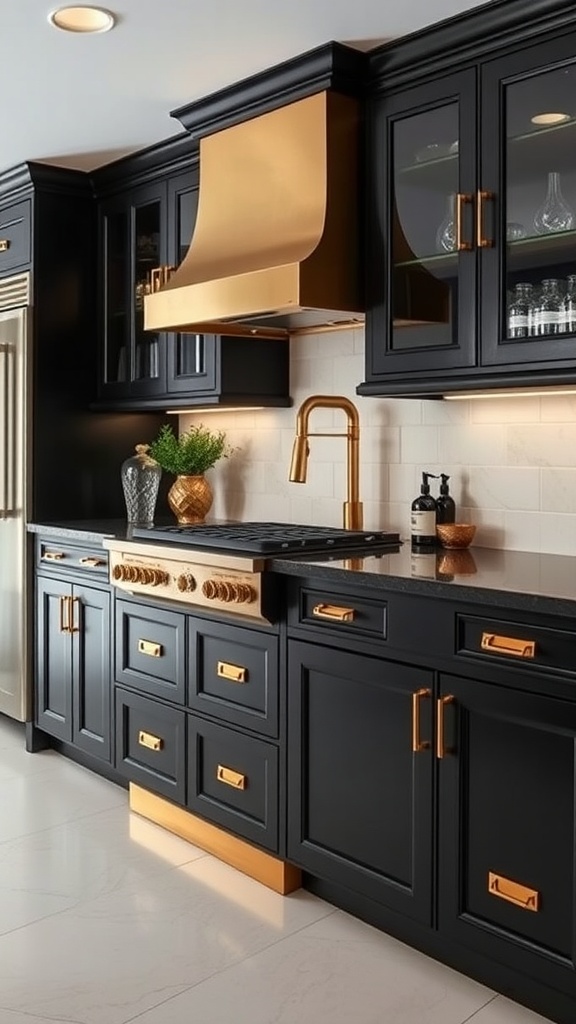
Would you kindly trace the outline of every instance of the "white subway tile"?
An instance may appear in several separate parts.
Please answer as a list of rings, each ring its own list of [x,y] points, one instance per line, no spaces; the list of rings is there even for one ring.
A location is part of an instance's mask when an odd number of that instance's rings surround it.
[[[576,467],[576,423],[547,424],[542,423],[537,425],[511,426],[507,428],[507,445],[506,460],[509,465],[524,465],[558,467]]]
[[[541,533],[540,529],[541,513],[508,511],[504,513],[505,533],[504,543],[502,546],[510,550],[537,551],[541,550]]]
[[[538,468],[525,468],[490,466],[486,467],[474,466],[470,472],[469,492],[479,506],[487,508],[526,511],[538,511],[540,507],[540,472]]]
[[[541,418],[542,422],[576,422],[576,394],[574,395],[550,395],[541,397]]]
[[[576,513],[576,470],[555,468],[542,468],[541,473],[541,507],[544,512],[571,513]]]
[[[471,421],[475,423],[492,423],[496,424],[517,423],[537,423],[540,419],[540,398],[535,396],[512,397],[474,400],[469,400]],[[447,403],[451,404],[461,404],[459,403]]]
[[[540,550],[553,554],[576,555],[576,514],[547,514],[540,515]]]
[[[422,419],[423,424],[450,424],[457,427],[461,424],[467,424],[470,420],[470,403],[464,401],[453,402],[438,400],[425,400],[421,401]]]
[[[438,461],[438,428],[434,426],[407,426],[401,428],[400,442],[401,458],[402,462],[415,464],[423,469],[429,469],[429,463]]]
[[[438,459],[442,462],[465,465],[491,465],[504,464],[506,448],[506,431],[501,425],[477,424],[464,424],[457,427],[445,425],[437,427],[438,435]]]

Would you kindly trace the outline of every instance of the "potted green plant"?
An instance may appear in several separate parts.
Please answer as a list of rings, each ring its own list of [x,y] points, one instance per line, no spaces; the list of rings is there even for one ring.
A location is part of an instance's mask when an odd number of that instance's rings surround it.
[[[196,425],[176,436],[171,426],[165,423],[161,428],[157,437],[150,445],[149,455],[167,472],[174,474],[176,478],[168,493],[168,504],[180,524],[203,523],[213,501],[212,487],[203,474],[220,459],[228,457],[234,449],[227,443],[224,431],[213,431],[201,424]]]

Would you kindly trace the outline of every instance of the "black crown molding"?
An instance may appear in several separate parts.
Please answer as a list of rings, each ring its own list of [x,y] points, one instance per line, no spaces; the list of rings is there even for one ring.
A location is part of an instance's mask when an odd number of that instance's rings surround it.
[[[488,56],[495,56],[497,52],[512,44],[529,43],[531,39],[547,30],[576,29],[576,13],[574,0],[512,0],[494,0],[479,8],[434,24],[420,31],[383,45],[368,54],[368,73],[372,91],[379,91],[402,86],[421,77],[439,72],[446,74],[448,69],[447,59],[452,55],[457,64]]]
[[[347,95],[362,96],[365,88],[367,59],[365,53],[340,43],[330,42],[184,106],[174,109],[171,113],[196,139],[321,91],[329,89]]]
[[[6,196],[12,201],[31,194],[36,190],[46,192],[85,196],[91,194],[91,185],[89,177],[85,172],[35,161],[27,161],[7,170],[0,174],[0,199]]]
[[[186,131],[153,145],[123,157],[91,172],[91,178],[95,194],[99,197],[119,191],[127,187],[137,187],[157,178],[160,173],[175,173],[198,170],[199,149],[198,144]]]

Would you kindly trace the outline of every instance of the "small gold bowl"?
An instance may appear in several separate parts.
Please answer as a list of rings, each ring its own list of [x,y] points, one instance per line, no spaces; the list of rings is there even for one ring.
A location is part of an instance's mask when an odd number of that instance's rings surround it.
[[[476,530],[475,524],[459,523],[452,523],[450,524],[442,524],[436,526],[436,535],[443,547],[451,549],[460,549],[467,548],[473,540]]]

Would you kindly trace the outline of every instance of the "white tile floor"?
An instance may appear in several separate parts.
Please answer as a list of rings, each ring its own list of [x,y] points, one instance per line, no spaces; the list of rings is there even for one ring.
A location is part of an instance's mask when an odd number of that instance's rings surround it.
[[[0,1024],[38,1024],[46,1021],[84,1024],[338,1024],[544,1024],[544,1020],[301,890],[284,899],[192,846],[128,812],[126,792],[51,752],[26,755],[21,728],[0,716]]]

